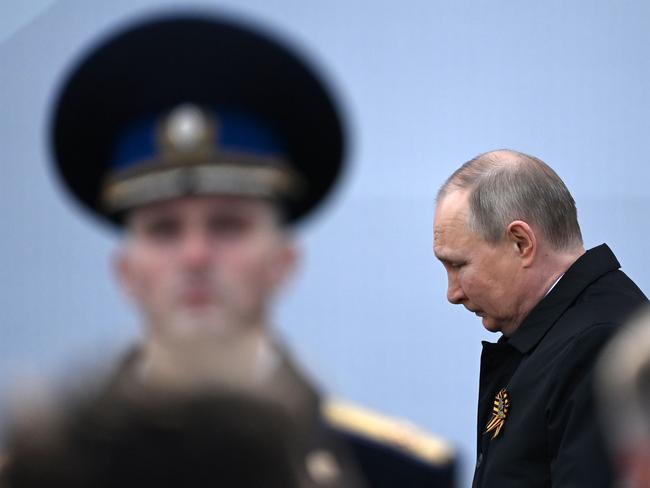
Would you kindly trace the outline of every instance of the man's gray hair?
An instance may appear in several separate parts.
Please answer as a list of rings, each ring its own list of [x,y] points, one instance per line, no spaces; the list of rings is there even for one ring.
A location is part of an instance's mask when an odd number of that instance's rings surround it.
[[[582,244],[582,236],[578,222],[575,201],[564,183],[552,168],[538,158],[522,153],[510,150],[500,150],[482,154],[464,164],[452,174],[440,189],[437,196],[438,202],[454,190],[469,190],[469,227],[490,243],[497,243],[504,237],[507,226],[514,220],[521,220],[539,229],[556,250],[569,250]]]

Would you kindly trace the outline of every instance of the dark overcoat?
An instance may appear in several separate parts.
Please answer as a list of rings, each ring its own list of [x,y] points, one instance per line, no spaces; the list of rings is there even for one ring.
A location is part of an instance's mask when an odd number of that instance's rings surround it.
[[[620,269],[620,264],[610,249],[604,244],[586,252],[567,271],[552,290],[540,301],[510,338],[503,337],[496,343],[484,342],[481,360],[477,436],[477,457],[473,486],[491,488],[527,487],[606,487],[611,485],[611,471],[605,452],[595,411],[592,379],[594,364],[603,345],[634,310],[648,301],[645,295]],[[496,395],[505,388],[509,403],[500,432],[495,438],[496,428],[486,434],[486,428],[494,416]]]

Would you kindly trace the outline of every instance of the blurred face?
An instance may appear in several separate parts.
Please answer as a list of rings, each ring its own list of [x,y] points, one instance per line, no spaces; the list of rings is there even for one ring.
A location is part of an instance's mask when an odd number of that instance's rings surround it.
[[[621,480],[620,486],[631,488],[650,488],[650,445],[646,442],[639,442],[620,455],[617,466]]]
[[[126,243],[117,260],[118,273],[124,288],[133,299],[145,318],[151,333],[181,337],[193,333],[227,334],[245,327],[266,325],[269,304],[274,294],[292,269],[294,254],[288,238],[278,226],[274,211],[268,203],[257,199],[225,196],[183,198],[147,206],[131,212]]]
[[[499,331],[509,336],[524,318],[526,312],[522,309],[523,299],[523,290],[521,274],[521,263],[517,256],[515,249],[507,240],[497,244],[490,244],[470,229],[468,225],[468,192],[458,190],[450,193],[439,202],[436,209],[434,227],[434,253],[444,266],[448,276],[448,285],[447,298],[451,303],[462,305],[468,310],[480,317],[485,328],[493,333]]]

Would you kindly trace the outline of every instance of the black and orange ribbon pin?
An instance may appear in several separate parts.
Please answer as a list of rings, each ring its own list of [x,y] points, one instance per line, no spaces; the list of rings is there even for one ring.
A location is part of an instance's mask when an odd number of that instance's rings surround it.
[[[486,427],[485,434],[493,431],[492,440],[498,436],[504,425],[507,417],[510,405],[510,400],[509,395],[505,388],[502,389],[496,394],[492,411],[492,416]]]

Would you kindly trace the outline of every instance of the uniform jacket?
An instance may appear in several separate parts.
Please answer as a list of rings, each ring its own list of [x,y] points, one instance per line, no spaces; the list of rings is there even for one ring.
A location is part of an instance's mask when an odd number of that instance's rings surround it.
[[[454,452],[447,443],[403,423],[347,403],[322,398],[313,384],[294,363],[286,350],[277,347],[280,359],[263,392],[267,398],[281,403],[300,424],[303,431],[307,432],[305,450],[308,454],[305,460],[304,486],[312,488],[455,488],[456,461]],[[142,388],[141,377],[138,373],[139,353],[137,349],[126,356],[109,382],[109,388],[135,391]],[[334,475],[319,481],[319,457],[328,465],[335,464]]]
[[[611,475],[599,431],[592,390],[592,375],[595,361],[603,345],[630,313],[648,300],[640,290],[620,269],[620,265],[611,250],[604,244],[588,251],[571,266],[556,285],[529,314],[511,338],[502,337],[497,343],[484,342],[481,360],[477,436],[477,459],[473,487],[527,487],[610,487]],[[507,392],[510,404],[501,432],[493,439],[493,432],[485,433],[486,427],[493,415],[495,396],[504,387]]]

